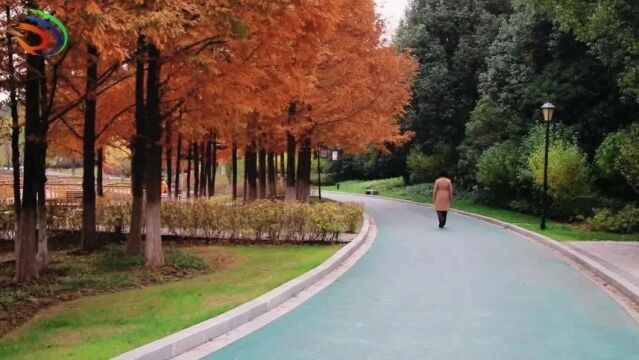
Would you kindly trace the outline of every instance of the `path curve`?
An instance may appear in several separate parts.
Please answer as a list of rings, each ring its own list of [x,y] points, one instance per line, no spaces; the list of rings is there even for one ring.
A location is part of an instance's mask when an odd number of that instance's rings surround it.
[[[513,233],[467,217],[451,214],[447,230],[438,229],[434,212],[425,206],[389,200],[346,195],[330,195],[337,200],[363,202],[378,224],[378,236],[368,254],[338,281],[281,319],[211,355],[205,359],[309,359],[452,359],[637,359],[639,355],[639,326],[618,304],[593,283],[568,265],[539,246]]]

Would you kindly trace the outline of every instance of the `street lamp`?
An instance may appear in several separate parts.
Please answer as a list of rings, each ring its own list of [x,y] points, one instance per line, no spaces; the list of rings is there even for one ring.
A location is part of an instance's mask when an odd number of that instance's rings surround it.
[[[548,203],[547,196],[547,190],[548,186],[547,182],[548,174],[549,141],[550,129],[550,124],[553,120],[556,107],[548,101],[541,108],[544,122],[546,127],[545,148],[544,170],[543,191],[542,206],[541,227],[542,231],[547,229],[546,223],[547,207]]]
[[[321,170],[321,159],[323,158],[327,158],[328,156],[328,150],[320,145],[318,145],[317,148],[317,165],[318,187],[318,196],[321,201],[322,199],[322,189]]]

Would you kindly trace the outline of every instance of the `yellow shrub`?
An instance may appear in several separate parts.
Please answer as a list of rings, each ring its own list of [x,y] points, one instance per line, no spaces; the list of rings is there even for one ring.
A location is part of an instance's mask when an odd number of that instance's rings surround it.
[[[195,199],[191,201],[162,201],[161,223],[164,229],[168,230],[170,234],[180,237],[223,239],[265,240],[272,241],[336,241],[341,233],[357,231],[362,221],[363,208],[362,204],[329,202],[323,202],[308,204],[293,202],[262,200],[245,204],[241,203],[223,202],[217,199]],[[131,203],[110,201],[106,199],[98,199],[96,211],[97,222],[101,230],[112,231],[121,223],[125,230],[130,226]],[[51,203],[48,210],[49,226],[51,230],[80,230],[82,209],[77,204]],[[9,225],[0,224],[0,233]]]

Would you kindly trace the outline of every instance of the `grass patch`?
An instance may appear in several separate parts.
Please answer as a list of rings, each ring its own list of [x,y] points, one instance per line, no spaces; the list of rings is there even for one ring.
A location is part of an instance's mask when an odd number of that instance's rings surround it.
[[[120,249],[111,249],[103,255],[97,258],[96,265],[99,269],[106,271],[121,271],[145,265],[143,256],[130,256]],[[180,269],[197,270],[207,269],[208,265],[206,261],[200,257],[184,251],[175,249],[170,249],[165,252],[165,258],[167,266],[169,266]]]
[[[144,259],[140,256],[128,256],[119,248],[112,248],[90,255],[78,255],[71,251],[50,251],[50,264],[47,270],[41,273],[40,282],[24,285],[13,284],[9,280],[13,274],[15,265],[12,253],[0,255],[0,284],[2,288],[0,295],[0,336],[28,320],[41,310],[62,302],[90,295],[118,291],[136,287],[140,287],[193,277],[218,268],[217,263],[209,270],[206,260],[198,255],[176,250],[166,250],[167,266],[160,269],[150,269],[143,267]]]
[[[284,246],[280,247],[200,247],[181,251],[205,260],[208,265],[214,267],[219,261],[227,261],[224,269],[186,280],[104,295],[87,297],[64,303],[43,312],[27,324],[0,339],[0,358],[5,360],[18,359],[107,359],[225,312],[261,295],[319,265],[338,250],[338,246]],[[193,265],[193,261],[188,257],[167,252],[167,259]]]
[[[97,267],[106,271],[120,271],[131,268],[136,266],[140,266],[144,265],[144,258],[141,256],[129,256],[123,251],[119,249],[110,249],[103,255],[97,258],[96,263]]]
[[[569,224],[552,221],[547,222],[548,229],[543,232],[540,228],[540,221],[539,217],[475,203],[466,199],[459,199],[454,201],[453,208],[473,213],[494,218],[502,221],[509,222],[559,241],[594,241],[598,240],[617,241],[639,241],[639,234],[621,234],[599,231],[593,231],[585,229],[578,224]],[[432,184],[422,184],[411,186],[404,186],[401,178],[381,180],[369,181],[349,181],[341,183],[339,191],[335,186],[324,187],[326,190],[362,194],[369,188],[380,191],[381,196],[418,202],[428,204],[432,204]]]
[[[200,257],[183,251],[175,250],[170,250],[165,253],[167,265],[183,269],[203,270],[209,267],[205,260]]]

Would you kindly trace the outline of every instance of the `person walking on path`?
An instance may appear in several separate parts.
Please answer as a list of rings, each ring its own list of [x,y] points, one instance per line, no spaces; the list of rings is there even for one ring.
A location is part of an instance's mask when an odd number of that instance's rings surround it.
[[[168,185],[168,184],[166,180],[162,179],[161,184],[161,196],[168,196],[168,190],[169,192]]]
[[[444,228],[446,224],[448,211],[450,210],[451,203],[453,198],[453,192],[452,181],[450,180],[445,172],[442,172],[439,178],[435,182],[433,192],[433,203],[438,216],[439,222],[439,228]]]

